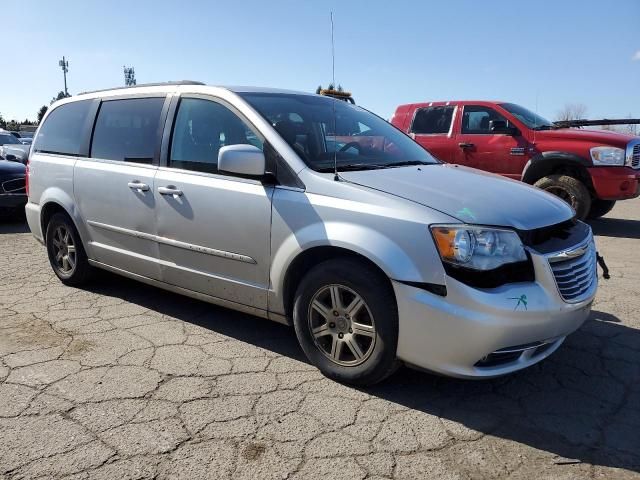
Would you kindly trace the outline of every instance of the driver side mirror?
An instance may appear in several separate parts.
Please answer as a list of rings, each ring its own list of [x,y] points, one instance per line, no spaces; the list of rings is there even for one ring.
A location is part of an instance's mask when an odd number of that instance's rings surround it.
[[[253,145],[245,144],[239,144],[235,145],[231,145],[220,148],[218,156],[218,171],[244,176],[257,177],[263,177],[266,172],[266,166],[265,155],[260,149]]]
[[[489,126],[491,133],[498,134],[503,134],[513,136],[519,135],[519,130],[515,127],[508,126],[506,121],[502,120],[492,120],[489,122]]]

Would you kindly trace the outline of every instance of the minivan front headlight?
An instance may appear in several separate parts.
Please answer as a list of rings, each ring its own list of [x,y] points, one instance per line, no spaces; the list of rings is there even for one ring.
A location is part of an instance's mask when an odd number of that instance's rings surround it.
[[[443,262],[454,265],[480,271],[493,270],[507,264],[527,261],[527,256],[523,245],[519,237],[514,231],[480,226],[460,225],[435,225],[430,228],[437,248]]]
[[[621,148],[602,146],[600,147],[595,147],[590,150],[591,155],[594,165],[601,166],[620,166],[625,164],[625,150]]]

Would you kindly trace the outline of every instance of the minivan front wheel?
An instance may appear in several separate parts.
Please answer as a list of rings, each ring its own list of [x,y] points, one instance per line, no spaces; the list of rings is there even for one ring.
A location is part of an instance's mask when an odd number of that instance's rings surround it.
[[[56,213],[51,217],[46,229],[46,243],[47,251],[50,263],[54,272],[64,284],[72,286],[79,286],[87,281],[91,272],[91,267],[89,263],[77,230],[68,216],[62,213]]]
[[[357,385],[369,385],[381,381],[393,372],[397,366],[396,353],[398,330],[397,307],[391,287],[379,272],[363,263],[349,259],[337,259],[324,262],[315,267],[305,276],[296,293],[294,304],[294,325],[300,345],[311,362],[330,378],[345,383]]]

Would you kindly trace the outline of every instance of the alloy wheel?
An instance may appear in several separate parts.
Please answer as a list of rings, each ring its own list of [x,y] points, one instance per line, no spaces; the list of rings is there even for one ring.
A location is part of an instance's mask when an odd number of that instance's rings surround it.
[[[366,361],[373,351],[376,340],[376,332],[374,319],[369,308],[363,298],[353,290],[345,286],[336,284],[326,286],[317,291],[311,300],[308,315],[309,328],[316,345],[325,356],[335,363],[342,366],[354,366],[359,365]]]
[[[76,256],[76,249],[71,232],[65,227],[65,226],[61,225],[54,230],[52,241],[55,265],[62,274],[67,275],[72,274],[75,268],[77,259]]]

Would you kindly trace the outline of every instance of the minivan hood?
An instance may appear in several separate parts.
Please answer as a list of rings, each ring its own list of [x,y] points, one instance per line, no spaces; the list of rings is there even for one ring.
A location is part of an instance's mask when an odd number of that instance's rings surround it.
[[[587,142],[599,145],[609,145],[621,148],[625,148],[628,142],[637,137],[631,135],[615,132],[600,130],[579,129],[571,128],[562,128],[564,129],[536,131],[536,141],[549,140],[575,140]]]
[[[466,223],[510,227],[522,230],[528,230],[553,225],[571,219],[575,214],[569,205],[552,195],[520,182],[471,168],[449,164],[436,164],[417,167],[405,167],[376,170],[341,172],[340,176],[349,182],[397,196],[437,210]]]

